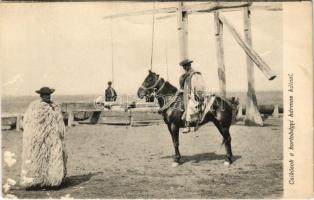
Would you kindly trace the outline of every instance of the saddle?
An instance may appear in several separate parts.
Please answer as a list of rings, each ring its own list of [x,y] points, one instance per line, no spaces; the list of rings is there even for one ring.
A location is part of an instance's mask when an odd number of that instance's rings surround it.
[[[196,103],[195,108],[197,111],[196,113],[191,116],[192,120],[192,122],[199,124],[199,123],[203,122],[204,119],[207,113],[210,112],[214,115],[216,115],[214,109],[213,105],[216,97],[215,95],[209,95],[204,97],[204,101],[200,103],[199,101]],[[158,111],[158,113],[162,113],[175,103],[179,103],[176,105],[176,108],[180,108],[180,110],[184,111],[182,118],[185,119],[186,112],[185,107],[183,100],[183,93],[182,91],[178,91],[167,104],[166,104],[161,108]]]
[[[216,98],[216,96],[214,95],[209,95],[204,97],[204,101],[199,103],[197,106],[198,112],[195,114],[197,119],[195,120],[199,123],[202,123],[207,113],[210,112],[214,115],[216,115],[213,105]],[[193,120],[193,117],[192,118]]]
[[[202,121],[203,121],[205,116],[207,113],[208,112],[212,112],[215,117],[216,115],[216,114],[214,106],[214,101],[216,100],[216,96],[214,95],[211,95],[207,96],[206,100],[207,100],[206,104],[204,106],[203,114],[201,120]]]

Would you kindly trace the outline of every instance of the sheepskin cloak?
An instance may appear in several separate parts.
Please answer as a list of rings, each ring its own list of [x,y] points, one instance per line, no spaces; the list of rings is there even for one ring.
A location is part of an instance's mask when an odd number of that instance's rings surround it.
[[[67,156],[65,152],[64,139],[65,127],[60,107],[53,103],[50,105],[40,100],[36,100],[30,104],[24,116],[23,148],[22,159],[21,185],[27,188],[34,187],[59,186],[65,178],[67,170],[66,169],[66,164]]]

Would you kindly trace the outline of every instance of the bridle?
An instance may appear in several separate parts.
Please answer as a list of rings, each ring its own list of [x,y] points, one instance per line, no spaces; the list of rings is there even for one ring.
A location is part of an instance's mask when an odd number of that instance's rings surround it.
[[[158,79],[152,86],[148,87],[146,87],[142,85],[140,88],[146,91],[150,90],[154,89],[152,90],[156,89],[156,87],[160,82],[161,80],[162,82],[162,78],[158,77]],[[165,85],[166,81],[164,81],[163,85],[157,90],[159,91],[155,91],[155,94],[159,94],[157,93],[160,92]]]
[[[168,109],[177,99],[181,92],[182,91],[177,91],[174,96],[170,99],[170,101],[164,104],[158,111],[160,113],[161,113]],[[156,89],[156,87],[160,82],[163,79],[159,77],[158,78],[158,79],[152,86],[148,87],[146,87],[142,85],[140,88],[146,91],[150,90],[154,89],[152,90]],[[156,91],[152,91],[155,93],[153,94],[157,99],[158,97],[158,93],[163,89],[166,84],[167,81],[164,81],[164,82],[160,88]]]

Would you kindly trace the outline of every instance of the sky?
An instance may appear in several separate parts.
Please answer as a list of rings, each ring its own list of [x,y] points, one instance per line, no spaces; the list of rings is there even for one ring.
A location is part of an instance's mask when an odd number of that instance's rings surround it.
[[[108,20],[102,19],[106,16],[121,13],[152,9],[154,3],[103,2],[74,3],[2,3],[0,9],[0,51],[1,73],[1,92],[3,96],[12,95],[37,95],[33,92],[43,86],[48,86],[56,89],[55,94],[63,95],[86,94],[102,94],[109,80],[114,80],[114,87],[118,93],[135,94],[148,72],[150,65],[152,42],[152,15],[142,15]],[[257,91],[282,90],[282,12],[255,10],[252,13],[252,29],[253,47],[277,75],[275,80],[269,81],[257,67],[255,67],[255,87]],[[188,15],[188,32],[189,58],[195,61],[191,66],[202,73],[207,87],[214,90],[218,90],[219,86],[217,70],[216,47],[214,32],[213,13]],[[162,15],[156,15],[154,32],[153,61],[152,69],[177,87],[179,78],[183,71],[179,64],[179,52],[177,22],[175,15],[159,20]],[[241,47],[237,44],[227,28],[224,28],[224,43],[227,91],[247,91],[246,56]],[[243,37],[243,14],[240,10],[233,12],[224,12],[223,14]],[[168,3],[157,2],[154,7],[158,8],[176,6],[176,2]],[[112,73],[112,61],[114,68]]]

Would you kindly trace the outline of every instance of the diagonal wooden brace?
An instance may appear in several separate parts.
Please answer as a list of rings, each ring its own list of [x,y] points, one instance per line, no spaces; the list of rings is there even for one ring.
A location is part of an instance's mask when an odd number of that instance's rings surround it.
[[[230,31],[233,36],[238,44],[242,47],[245,52],[251,59],[256,65],[263,73],[267,78],[268,80],[272,80],[276,78],[276,76],[272,70],[266,63],[258,54],[255,50],[242,39],[239,34],[235,29],[228,21],[224,16],[220,15],[219,14],[219,19],[223,22]]]

